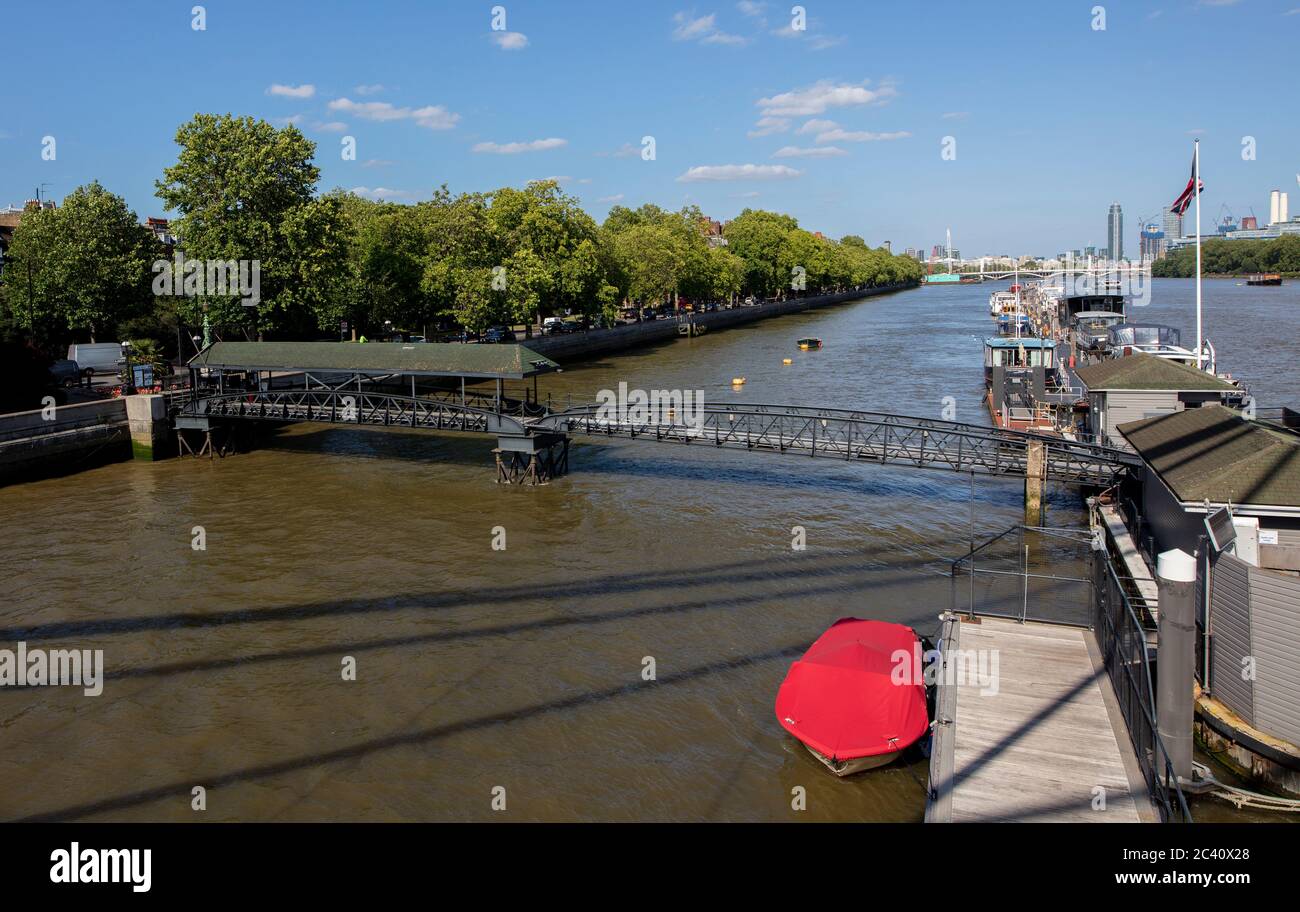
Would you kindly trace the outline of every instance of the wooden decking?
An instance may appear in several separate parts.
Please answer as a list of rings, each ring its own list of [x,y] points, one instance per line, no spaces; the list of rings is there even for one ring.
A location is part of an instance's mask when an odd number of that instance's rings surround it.
[[[940,682],[936,708],[937,723],[931,762],[931,792],[926,811],[926,822],[1029,821],[1084,822],[1135,822],[1156,820],[1104,669],[1100,666],[1091,631],[1078,628],[985,618],[972,622],[951,618],[945,623],[944,668],[953,668],[955,658],[981,651],[997,660],[996,687],[983,686],[970,675]],[[1097,788],[1104,789],[1104,810],[1098,807]]]

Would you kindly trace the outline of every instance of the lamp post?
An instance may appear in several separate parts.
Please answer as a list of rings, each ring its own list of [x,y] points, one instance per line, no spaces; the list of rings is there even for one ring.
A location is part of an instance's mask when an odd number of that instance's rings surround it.
[[[132,368],[130,354],[131,343],[128,341],[123,341],[121,345],[124,361],[124,365],[122,391],[122,395],[129,395],[134,392],[134,388]]]

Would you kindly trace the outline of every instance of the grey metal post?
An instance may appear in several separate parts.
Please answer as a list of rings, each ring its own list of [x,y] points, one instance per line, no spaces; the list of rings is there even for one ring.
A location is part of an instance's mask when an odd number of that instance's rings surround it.
[[[1176,776],[1190,781],[1192,774],[1192,749],[1194,714],[1193,697],[1195,658],[1195,597],[1196,559],[1179,548],[1159,554],[1157,561],[1157,580],[1159,592],[1159,610],[1157,651],[1157,721],[1159,732]]]

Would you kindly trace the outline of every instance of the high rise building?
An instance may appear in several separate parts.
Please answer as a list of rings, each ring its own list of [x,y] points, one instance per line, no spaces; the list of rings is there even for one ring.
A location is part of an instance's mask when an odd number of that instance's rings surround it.
[[[1182,217],[1168,207],[1163,208],[1163,233],[1166,239],[1171,239],[1178,238],[1183,236]]]
[[[1140,258],[1142,263],[1148,263],[1164,257],[1166,252],[1165,236],[1160,224],[1152,222],[1141,227],[1140,236]]]
[[[1110,260],[1119,261],[1124,258],[1123,249],[1123,216],[1121,204],[1115,202],[1110,205],[1108,217],[1108,255]]]

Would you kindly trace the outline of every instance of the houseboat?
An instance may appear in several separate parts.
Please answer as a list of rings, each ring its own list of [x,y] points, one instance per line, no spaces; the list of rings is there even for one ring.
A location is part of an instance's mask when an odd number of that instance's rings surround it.
[[[1255,286],[1280,286],[1282,282],[1281,274],[1253,274],[1247,277],[1246,285]]]
[[[1089,310],[1077,312],[1074,316],[1070,325],[1070,332],[1077,349],[1095,354],[1107,351],[1110,343],[1109,331],[1110,327],[1123,324],[1125,319],[1122,313]]]
[[[1108,327],[1108,350],[1112,355],[1119,356],[1141,353],[1193,367],[1197,366],[1197,352],[1182,345],[1180,330],[1166,325],[1138,323],[1120,323]],[[1217,376],[1217,354],[1211,341],[1205,338],[1202,342],[1201,369]]]
[[[986,386],[986,403],[994,424],[1000,428],[1058,433],[1062,427],[1073,427],[1073,422],[1062,416],[1062,407],[1073,408],[1075,398],[1069,394],[1059,370],[1055,345],[1051,339],[1031,337],[990,337],[984,341],[984,362]]]

